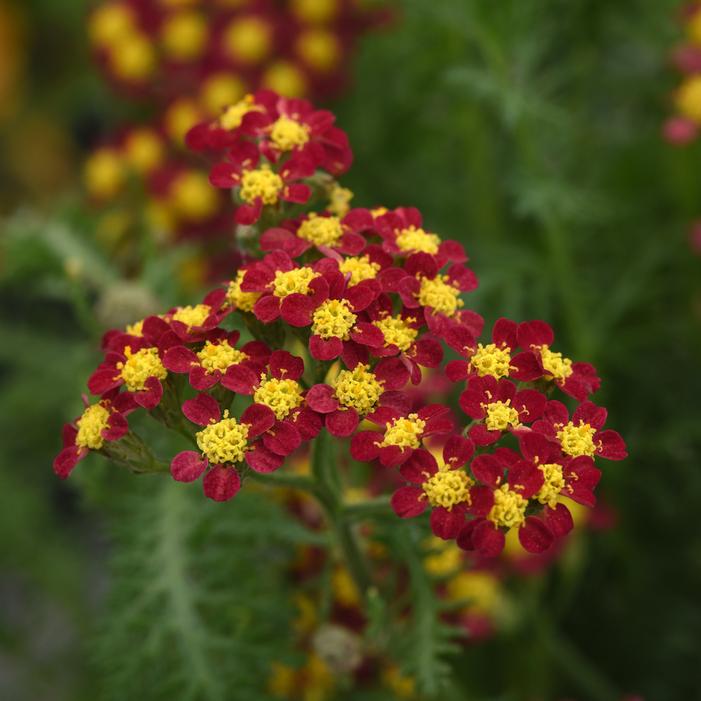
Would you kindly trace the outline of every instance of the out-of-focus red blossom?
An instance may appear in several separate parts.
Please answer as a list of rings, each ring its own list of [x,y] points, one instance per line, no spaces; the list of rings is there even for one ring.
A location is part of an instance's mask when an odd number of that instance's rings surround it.
[[[701,255],[701,221],[696,221],[693,225],[689,232],[689,244],[691,249],[693,253],[697,255]]]

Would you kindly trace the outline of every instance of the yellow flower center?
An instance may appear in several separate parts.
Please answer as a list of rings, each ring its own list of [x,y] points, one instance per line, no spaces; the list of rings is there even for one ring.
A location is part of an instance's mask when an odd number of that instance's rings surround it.
[[[190,98],[179,98],[172,103],[165,111],[164,120],[166,130],[169,136],[178,142],[182,142],[188,130],[202,120],[202,116],[198,104]]]
[[[696,75],[686,79],[677,91],[675,100],[677,108],[681,114],[697,123],[701,123],[701,76]]]
[[[508,484],[504,484],[494,491],[494,504],[487,517],[491,521],[497,526],[510,528],[521,525],[525,520],[525,511],[529,502],[519,494],[509,489]]]
[[[132,324],[127,325],[125,329],[126,333],[133,336],[141,337],[143,334],[143,328],[144,320],[140,320]]]
[[[262,86],[272,90],[286,97],[298,97],[306,93],[307,87],[307,81],[303,72],[297,66],[290,62],[286,61],[277,61],[270,66],[265,72],[262,79]]]
[[[126,361],[117,363],[117,367],[128,391],[132,392],[144,390],[146,381],[151,377],[155,377],[160,380],[166,379],[167,371],[160,359],[157,348],[153,347],[145,348],[133,353],[128,345],[124,350]]]
[[[228,107],[219,119],[219,123],[225,130],[234,130],[240,126],[245,115],[253,111],[262,111],[262,107],[255,104],[253,95],[248,94],[240,101]]]
[[[207,426],[196,434],[197,445],[211,464],[237,463],[242,461],[248,446],[247,440],[249,429],[248,424],[239,424],[235,418],[229,418],[228,411],[225,411],[223,419]]]
[[[486,613],[493,612],[497,607],[501,598],[498,578],[491,573],[480,571],[462,571],[447,582],[447,596],[449,601],[468,601],[466,609]]]
[[[308,126],[286,116],[280,116],[273,125],[270,136],[273,143],[279,151],[288,151],[303,146],[309,141],[310,135],[310,130]]]
[[[156,55],[154,47],[147,37],[139,33],[129,33],[120,40],[118,47],[113,47],[109,58],[112,69],[121,78],[127,80],[140,80],[149,76],[154,70],[156,66]]]
[[[318,246],[323,245],[329,246],[334,244],[340,239],[343,234],[342,226],[339,219],[335,216],[325,217],[319,217],[312,213],[300,226],[297,233],[299,237],[312,243]]]
[[[384,382],[378,379],[369,369],[367,365],[359,364],[352,370],[342,370],[337,377],[335,385],[335,396],[344,407],[355,409],[360,415],[365,415],[374,409],[383,391]]]
[[[424,565],[427,572],[437,577],[444,577],[455,572],[463,563],[463,552],[452,542],[443,540],[433,535],[425,544],[430,547],[431,552],[424,560]]]
[[[290,412],[298,407],[303,402],[302,389],[298,382],[290,379],[282,379],[272,378],[263,380],[254,393],[254,402],[263,404],[272,410],[278,420],[284,419]]]
[[[437,276],[433,279],[430,279],[422,277],[420,281],[420,288],[417,299],[422,306],[429,307],[437,312],[446,316],[452,316],[465,304],[459,297],[460,292],[458,288],[451,284],[446,276]]]
[[[166,54],[178,60],[186,60],[196,58],[202,51],[208,36],[208,27],[203,17],[196,12],[188,11],[182,11],[174,14],[166,20],[161,29],[161,38],[164,50]]]
[[[146,173],[152,170],[163,160],[164,152],[164,146],[160,137],[153,130],[146,128],[134,129],[128,136],[125,142],[125,149],[126,157],[132,167],[141,173]]]
[[[387,424],[383,441],[379,444],[381,447],[394,446],[402,448],[410,448],[415,449],[419,447],[425,426],[425,421],[419,419],[417,413],[413,413],[406,417],[398,418]]]
[[[349,340],[349,333],[357,319],[357,315],[351,311],[349,303],[345,300],[330,299],[326,301],[314,312],[313,317],[312,333],[320,336],[324,339],[335,338],[339,338],[345,341]]]
[[[403,352],[407,351],[414,342],[418,334],[418,330],[410,326],[409,323],[412,319],[406,320],[400,317],[387,315],[381,319],[372,322],[374,326],[380,329],[383,333],[386,345],[395,345]]]
[[[274,288],[273,294],[278,297],[283,298],[292,294],[297,293],[305,295],[308,294],[310,282],[319,276],[309,267],[302,267],[285,272],[281,271],[277,271],[273,282]]]
[[[104,439],[101,432],[107,427],[110,416],[110,412],[102,403],[97,403],[86,408],[81,416],[76,423],[78,430],[75,440],[76,447],[98,450],[104,445]]]
[[[231,346],[226,339],[216,343],[207,340],[204,346],[197,354],[200,365],[210,374],[216,371],[224,372],[229,367],[247,360],[248,356],[243,352]]]
[[[520,424],[518,411],[510,406],[510,399],[505,402],[501,401],[493,402],[485,405],[486,411],[485,424],[488,430],[492,431],[518,427]]]
[[[479,343],[476,351],[470,359],[470,364],[480,377],[490,375],[498,379],[509,375],[510,369],[511,355],[509,349],[506,347],[499,348],[496,344],[492,343],[485,345]]]
[[[455,505],[463,503],[470,503],[470,495],[469,490],[474,481],[462,470],[450,470],[447,465],[442,465],[437,472],[429,477],[422,485],[423,493],[432,507],[443,507],[450,511]]]
[[[129,6],[122,4],[111,3],[97,7],[91,15],[88,22],[88,30],[91,41],[97,45],[109,47],[120,41],[131,33],[134,27],[134,19],[133,12]]]
[[[377,263],[371,262],[368,255],[364,255],[359,257],[349,257],[344,259],[339,265],[340,272],[344,275],[350,275],[349,281],[351,286],[357,285],[360,281],[375,279],[382,266]]]
[[[200,93],[200,101],[210,115],[219,117],[219,124],[223,126],[221,119],[222,112],[229,106],[234,104],[244,96],[246,92],[245,86],[240,77],[224,72],[213,74],[204,81]]]
[[[544,481],[543,485],[535,496],[541,504],[547,505],[552,508],[556,506],[559,495],[565,487],[565,481],[562,466],[555,463],[550,463],[539,465],[538,469],[543,473]]]
[[[102,199],[110,198],[116,195],[124,183],[125,176],[124,165],[120,156],[115,150],[108,148],[100,148],[90,155],[85,164],[84,171],[84,179],[87,190],[92,196]]]
[[[240,196],[242,200],[248,203],[252,203],[259,198],[267,205],[272,205],[278,203],[279,195],[284,186],[284,182],[280,175],[273,172],[267,165],[261,168],[252,170],[245,170],[241,179],[240,192]]]
[[[350,209],[350,202],[353,197],[353,193],[350,189],[342,187],[336,183],[332,188],[329,194],[329,204],[327,208],[331,213],[339,217],[342,217],[346,215]]]
[[[563,381],[569,377],[573,372],[571,359],[563,357],[562,353],[552,351],[546,346],[541,346],[540,350],[543,366],[547,373],[557,380]]]
[[[194,306],[189,306],[180,307],[172,316],[172,321],[178,321],[186,325],[189,329],[196,326],[201,326],[212,312],[211,306],[203,304],[199,304]]]
[[[339,8],[338,4],[338,0],[292,0],[290,4],[290,8],[293,14],[299,19],[304,22],[311,23],[326,23],[333,19],[337,14]]]
[[[250,312],[261,295],[257,292],[246,292],[241,290],[241,286],[245,274],[245,270],[238,270],[235,280],[230,282],[227,291],[226,296],[227,302],[237,309],[246,312]]]
[[[210,184],[205,174],[194,171],[190,171],[179,174],[172,185],[170,196],[175,211],[186,220],[194,222],[201,222],[213,216],[219,207],[219,198],[217,192]]]
[[[586,423],[580,422],[578,426],[571,422],[566,425],[561,427],[557,434],[557,437],[561,444],[563,452],[572,457],[584,456],[594,456],[596,452],[596,446],[594,442],[595,428]]]
[[[334,34],[324,29],[309,29],[301,33],[296,43],[297,51],[304,61],[313,69],[320,72],[330,71],[337,64],[341,51],[339,41]]]
[[[226,29],[224,35],[224,44],[229,54],[235,59],[251,64],[260,62],[269,54],[271,46],[271,27],[260,18],[251,16],[232,21]]]
[[[422,252],[430,254],[434,254],[438,252],[440,239],[436,234],[428,233],[421,228],[411,226],[400,231],[396,238],[397,245],[401,251],[405,252],[409,251]]]

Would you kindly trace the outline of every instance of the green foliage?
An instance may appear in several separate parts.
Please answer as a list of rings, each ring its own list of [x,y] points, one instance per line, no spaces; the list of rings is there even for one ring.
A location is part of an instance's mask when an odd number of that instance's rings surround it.
[[[95,654],[102,674],[102,696],[107,699],[138,698],[148,700],[175,698],[186,700],[263,699],[271,662],[289,657],[291,604],[283,573],[295,544],[318,542],[318,538],[291,522],[267,495],[250,491],[226,506],[204,502],[198,485],[190,487],[165,479],[141,478],[120,495],[111,527],[114,550],[109,593]]]

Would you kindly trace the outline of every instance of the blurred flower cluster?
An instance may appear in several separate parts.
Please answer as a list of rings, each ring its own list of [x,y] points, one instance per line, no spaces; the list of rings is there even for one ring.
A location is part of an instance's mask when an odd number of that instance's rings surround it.
[[[289,97],[326,99],[341,92],[349,81],[350,60],[359,36],[385,19],[386,13],[366,7],[356,0],[288,0],[279,3],[268,0],[214,0],[173,3],[162,0],[109,0],[96,5],[89,16],[89,34],[95,57],[108,82],[124,95],[146,106],[151,115],[148,121],[128,124],[109,135],[96,146],[85,165],[84,180],[92,200],[101,205],[113,205],[103,221],[103,238],[119,243],[154,232],[158,240],[195,239],[221,252],[228,229],[229,200],[209,187],[199,159],[183,149],[183,138],[192,126],[206,119],[220,119],[225,126],[236,122],[237,115],[224,109],[239,102],[250,90],[265,87]]]

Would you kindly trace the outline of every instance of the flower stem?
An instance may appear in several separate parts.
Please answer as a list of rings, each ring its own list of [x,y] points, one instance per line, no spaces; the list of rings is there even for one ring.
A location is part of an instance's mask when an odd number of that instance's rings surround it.
[[[359,545],[350,519],[346,517],[346,509],[342,502],[342,488],[336,455],[336,444],[330,434],[324,430],[318,435],[313,444],[312,463],[312,474],[324,495],[322,502],[339,548],[343,554],[344,559],[361,597],[365,600],[372,583],[367,563]]]

